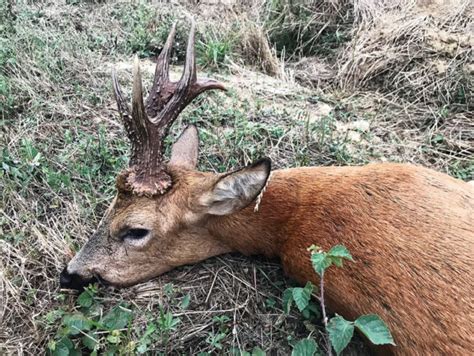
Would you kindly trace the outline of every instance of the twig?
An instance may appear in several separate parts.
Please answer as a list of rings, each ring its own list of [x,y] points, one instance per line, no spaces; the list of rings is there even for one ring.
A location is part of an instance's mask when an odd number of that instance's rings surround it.
[[[320,295],[319,299],[323,316],[323,321],[325,329],[324,336],[324,337],[326,344],[327,350],[327,354],[328,356],[332,356],[332,348],[327,331],[328,320],[326,314],[326,310],[324,296],[324,270],[323,270],[320,276]]]

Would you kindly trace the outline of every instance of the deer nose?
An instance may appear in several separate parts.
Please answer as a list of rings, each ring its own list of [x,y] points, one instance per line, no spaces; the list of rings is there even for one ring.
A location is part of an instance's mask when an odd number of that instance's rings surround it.
[[[74,273],[69,273],[66,266],[63,270],[60,275],[60,288],[72,289],[82,291],[85,287],[91,283],[97,282],[96,278],[85,279],[78,274]]]

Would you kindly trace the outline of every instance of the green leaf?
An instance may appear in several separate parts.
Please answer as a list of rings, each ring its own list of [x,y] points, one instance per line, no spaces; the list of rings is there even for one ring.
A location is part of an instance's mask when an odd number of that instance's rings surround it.
[[[335,246],[334,246],[329,250],[327,254],[332,257],[336,257],[343,258],[347,259],[351,261],[354,261],[350,253],[346,247],[342,245],[337,245]]]
[[[302,312],[304,318],[309,319],[314,316],[315,318],[320,319],[320,311],[318,307],[315,303],[310,302],[307,307]]]
[[[164,331],[169,332],[167,331],[175,330],[180,321],[179,318],[174,318],[174,315],[170,312],[166,312],[165,314],[161,308],[160,312],[160,316],[158,320],[158,324],[161,330]]]
[[[92,321],[86,318],[84,315],[80,314],[74,314],[70,315],[66,315],[63,319],[63,325],[64,325],[69,328],[69,334],[74,335],[76,335],[80,333],[80,331],[86,331],[90,330],[92,325]]]
[[[287,314],[289,313],[292,305],[293,299],[293,288],[287,288],[284,292],[282,297],[283,307],[284,312]]]
[[[393,338],[387,326],[383,320],[377,315],[372,314],[360,316],[354,323],[355,325],[371,342],[376,345],[388,344],[395,345]]]
[[[255,347],[252,351],[252,352],[251,356],[266,356],[266,352],[264,351],[260,348],[259,347]]]
[[[127,310],[120,306],[116,306],[110,311],[106,314],[102,320],[102,324],[108,329],[111,330],[121,329],[126,327],[131,319],[132,315],[131,311]]]
[[[114,344],[118,344],[120,341],[120,336],[110,335],[108,335],[107,338],[106,338],[109,343]]]
[[[47,324],[51,324],[55,322],[63,316],[65,312],[61,309],[54,309],[56,310],[49,311],[45,317],[45,320],[49,323]]]
[[[324,270],[330,266],[332,262],[331,258],[328,258],[326,253],[324,252],[319,252],[315,253],[312,253],[311,257],[311,261],[314,269],[320,276],[324,271]]]
[[[53,352],[53,356],[68,356],[69,354],[69,350],[64,344],[60,343],[58,343],[57,345],[56,343],[55,349]]]
[[[164,289],[163,287],[165,294],[169,297],[171,297],[174,293],[174,287],[173,283],[167,283],[166,285],[165,283]]]
[[[83,345],[87,347],[90,351],[93,351],[97,345],[98,343],[96,339],[91,335],[89,334],[87,334],[82,337],[82,341]]]
[[[81,350],[80,352],[79,350],[75,348],[71,350],[69,350],[69,356],[82,356]]]
[[[180,308],[183,309],[187,309],[190,303],[190,295],[188,294],[186,295],[185,295],[180,304]]]
[[[55,345],[55,347],[53,353],[54,356],[66,356],[70,355],[70,351],[74,350],[74,345],[70,339],[66,337],[65,337],[58,341]]]
[[[330,341],[334,349],[338,355],[344,350],[350,341],[353,335],[354,331],[354,323],[346,320],[342,316],[338,316],[331,318],[328,324],[327,329],[329,336]]]
[[[90,293],[86,290],[80,294],[77,300],[77,302],[81,307],[88,308],[92,305],[93,301],[93,299]]]
[[[148,345],[146,343],[142,343],[144,344],[140,344],[137,348],[137,350],[136,348],[137,353],[142,354],[147,352],[148,350]]]
[[[118,350],[117,346],[113,345],[108,345],[106,350],[105,353],[106,356],[116,356]]]
[[[265,301],[265,303],[266,307],[270,308],[274,308],[276,304],[277,303],[275,299],[271,298],[267,298]]]
[[[313,285],[309,281],[304,288],[293,288],[293,299],[298,308],[300,312],[304,310],[308,305],[311,297],[311,294],[313,290]]]
[[[153,322],[152,324],[151,322],[147,324],[147,327],[145,332],[143,336],[142,335],[142,339],[144,339],[155,333],[157,329],[157,327]]]
[[[293,356],[313,356],[319,349],[316,343],[313,339],[304,339],[299,341],[295,344],[291,354]]]
[[[232,354],[232,355],[237,356],[252,356],[251,353],[244,350],[234,349]]]

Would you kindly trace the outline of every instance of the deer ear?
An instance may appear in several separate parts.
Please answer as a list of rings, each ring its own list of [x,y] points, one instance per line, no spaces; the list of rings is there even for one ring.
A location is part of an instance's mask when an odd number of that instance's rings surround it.
[[[200,205],[205,207],[208,213],[214,215],[227,215],[244,208],[257,198],[258,195],[266,185],[271,169],[271,161],[267,157],[251,165],[237,171],[228,174],[219,179],[214,185],[212,189],[201,196],[200,201]]]
[[[169,162],[170,165],[182,167],[188,169],[195,169],[198,159],[198,148],[199,144],[198,131],[194,125],[189,125],[181,134],[177,140],[172,147],[171,158]]]

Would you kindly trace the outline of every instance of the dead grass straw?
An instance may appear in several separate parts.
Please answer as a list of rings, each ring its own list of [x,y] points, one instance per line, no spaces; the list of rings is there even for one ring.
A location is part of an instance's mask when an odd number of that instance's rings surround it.
[[[407,0],[380,2],[366,0],[355,3],[356,24],[353,28],[351,40],[338,58],[339,70],[338,75],[340,86],[349,90],[356,88],[374,88],[416,101],[428,103],[451,104],[458,103],[472,109],[473,69],[473,52],[474,38],[472,34],[474,13],[474,8],[471,1],[459,0],[449,2],[439,1],[419,1]]]

